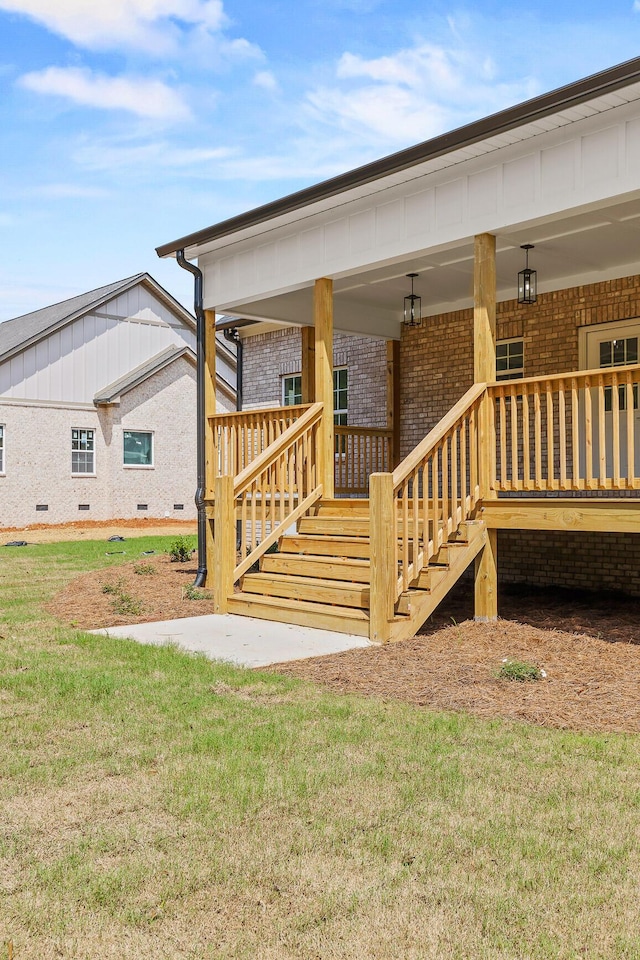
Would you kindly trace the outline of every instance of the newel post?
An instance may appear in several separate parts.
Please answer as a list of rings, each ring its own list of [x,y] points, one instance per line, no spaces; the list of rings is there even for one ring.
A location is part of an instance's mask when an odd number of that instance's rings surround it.
[[[495,235],[482,234],[475,237],[474,250],[474,382],[494,382],[496,377],[496,290]],[[497,618],[497,531],[488,529],[485,545],[475,560],[475,620],[492,620]],[[492,499],[496,497],[493,487],[493,465],[495,461],[495,429],[491,398],[485,395],[480,404],[478,420],[479,435],[478,450],[478,469],[481,499]]]
[[[393,494],[393,476],[389,473],[373,473],[369,477],[370,520],[370,640],[377,642],[387,642],[390,638],[396,597],[397,571],[397,541],[395,501]]]
[[[234,572],[236,565],[236,534],[234,500],[234,478],[230,476],[218,476],[214,481],[215,513],[215,534],[212,545],[213,588],[214,598],[214,612],[221,614],[228,613],[228,598],[233,594]]]

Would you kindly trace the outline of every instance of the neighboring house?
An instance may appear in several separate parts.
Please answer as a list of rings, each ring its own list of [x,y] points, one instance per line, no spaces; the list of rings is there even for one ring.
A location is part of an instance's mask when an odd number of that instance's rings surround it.
[[[181,251],[204,273],[204,310],[238,318],[246,368],[261,369],[268,381],[255,401],[279,404],[281,408],[223,423],[216,434],[208,482],[209,518],[234,515],[224,501],[233,491],[236,515],[245,519],[250,557],[229,572],[219,553],[231,521],[219,524],[210,543],[219,608],[289,622],[310,623],[384,639],[410,635],[470,563],[475,560],[476,614],[495,617],[498,573],[501,578],[640,594],[640,57],[158,248],[161,257]],[[352,361],[340,362],[362,345],[372,372],[368,405],[359,398],[357,418],[348,396],[345,425],[335,421],[335,368],[345,368],[349,395]],[[261,573],[245,575],[241,594],[230,585],[296,520],[300,536],[282,540],[280,555],[263,555]],[[420,303],[414,324],[404,311],[413,276]],[[230,486],[225,479],[262,451],[258,467]],[[334,493],[359,493],[364,473],[370,502],[334,499]],[[519,283],[535,284],[538,294],[518,296]],[[386,383],[382,398],[380,366],[384,355]]]
[[[0,324],[0,528],[30,524],[140,517],[195,517],[194,495],[196,484],[196,367],[194,318],[149,275],[142,273]],[[235,356],[222,339],[218,347],[217,412],[235,409]]]

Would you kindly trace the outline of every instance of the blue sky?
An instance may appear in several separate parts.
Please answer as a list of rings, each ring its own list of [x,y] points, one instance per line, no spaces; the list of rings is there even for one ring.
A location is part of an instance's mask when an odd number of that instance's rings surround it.
[[[146,269],[189,307],[192,299],[191,278],[173,263],[157,259],[154,247],[295,190],[640,54],[640,0],[559,0],[517,5],[499,0],[454,3],[375,0],[53,0],[0,0],[0,67],[2,134],[0,141],[0,320],[12,317]]]

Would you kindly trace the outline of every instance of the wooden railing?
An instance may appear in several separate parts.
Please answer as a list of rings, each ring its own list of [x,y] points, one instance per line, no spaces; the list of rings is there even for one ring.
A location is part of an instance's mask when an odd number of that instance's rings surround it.
[[[481,459],[479,455],[479,425],[481,406],[486,397],[486,384],[475,384],[399,466],[391,473],[374,474],[370,479],[371,567],[371,639],[383,641],[388,638],[395,602],[461,522],[471,516],[489,479],[481,477]]]
[[[638,437],[635,430],[640,416],[640,366],[629,366],[490,384],[492,430],[495,436],[492,488],[498,493],[505,491],[619,491],[640,489]]]
[[[369,477],[372,473],[389,472],[393,469],[393,430],[344,425],[335,425],[334,429],[335,439],[335,493],[339,495],[350,494],[358,494],[367,495],[369,490]]]
[[[235,477],[229,475],[216,477],[214,488],[215,515],[214,560],[214,595],[217,612],[227,612],[227,598],[233,592],[233,584],[259,559],[287,528],[296,522],[322,495],[322,486],[317,482],[316,455],[323,406],[321,402],[312,405]],[[239,520],[240,532],[240,560],[236,564],[236,524]]]
[[[309,405],[292,405],[278,408],[259,409],[215,415],[209,418],[213,456],[213,477],[227,475],[236,476],[252,462],[308,409]]]

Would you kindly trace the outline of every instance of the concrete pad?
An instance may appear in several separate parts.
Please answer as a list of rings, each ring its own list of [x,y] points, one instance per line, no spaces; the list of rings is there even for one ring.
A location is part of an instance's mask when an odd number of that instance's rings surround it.
[[[187,651],[203,653],[210,658],[248,667],[260,667],[275,663],[318,656],[372,645],[367,638],[241,616],[229,614],[202,616],[99,629],[90,632],[114,637],[129,638],[142,643],[157,645],[172,643]]]

